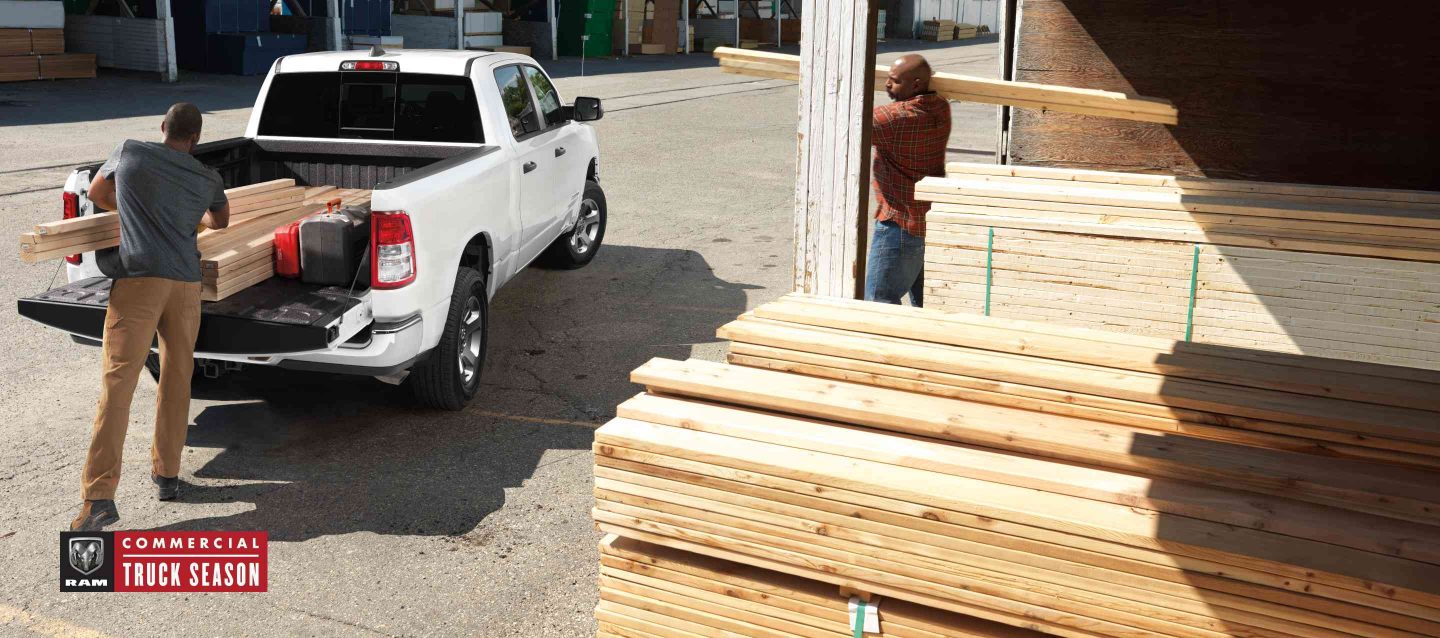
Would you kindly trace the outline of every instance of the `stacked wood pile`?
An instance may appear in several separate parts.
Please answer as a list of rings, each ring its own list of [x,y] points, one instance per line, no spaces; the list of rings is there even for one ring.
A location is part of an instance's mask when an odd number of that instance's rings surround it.
[[[953,30],[953,39],[957,40],[974,38],[980,33],[978,25],[963,23],[955,23]]]
[[[679,636],[741,635],[750,638],[852,638],[850,601],[833,586],[779,572],[742,565],[609,534],[601,543],[600,603],[596,613],[601,638],[641,638]],[[1039,638],[1039,633],[895,600],[882,601],[884,622],[879,624],[880,631],[864,635],[886,638],[933,638],[940,635],[961,638]]]
[[[282,179],[226,190],[231,210],[230,226],[220,230],[207,229],[197,235],[197,246],[200,250],[202,271],[202,299],[210,301],[219,300],[273,276],[273,233],[276,228],[324,210],[328,202],[339,200],[342,205],[359,205],[369,201],[370,191],[357,189],[338,190],[329,186],[307,188],[296,185],[293,179]],[[119,246],[120,238],[119,216],[115,213],[99,213],[70,219],[36,225],[33,232],[21,234],[20,255],[23,262],[30,263]]]
[[[1327,445],[1289,447],[1247,427],[1292,413],[1306,415],[1291,431],[1321,430],[1352,443],[1385,438],[1376,448],[1440,443],[1440,376],[1423,371],[1236,349],[1157,343],[1106,333],[839,301],[793,297],[757,309],[721,331],[735,341],[732,361],[764,367],[652,360],[631,375],[648,392],[618,406],[616,418],[596,432],[596,518],[602,532],[885,597],[879,616],[895,600],[1062,637],[1440,636],[1440,514],[1432,486],[1440,475],[1433,467],[1336,456]],[[628,615],[669,628],[667,635],[777,635],[729,625],[730,634],[695,632],[712,615],[764,626],[758,619],[668,598],[675,588],[609,571],[601,618],[611,628]],[[1174,398],[1176,416],[1242,410],[1250,416],[1195,431],[1185,422],[1124,425],[1098,407],[1161,413]],[[629,562],[653,567],[673,561],[636,549]],[[774,618],[783,614],[711,596],[705,599]],[[1000,635],[940,626],[923,635]],[[1130,406],[1143,402],[1137,380],[1148,381],[1149,408]],[[814,368],[781,371],[795,359],[813,361]],[[1108,397],[1108,387],[1125,389],[1125,400]],[[1060,390],[1066,383],[1089,384],[1078,391]],[[744,599],[720,585],[711,592]]]
[[[918,39],[925,41],[949,41],[955,38],[956,32],[956,22],[952,20],[926,20],[922,24]]]
[[[940,72],[932,77],[930,88],[946,99],[1027,108],[1077,113],[1129,120],[1175,124],[1179,121],[1177,109],[1167,100],[1129,95],[1117,92],[989,79]],[[800,56],[720,47],[714,51],[723,72],[795,81],[799,80]],[[883,84],[889,73],[888,67],[880,66],[874,71],[877,85]]]
[[[0,28],[0,82],[49,79],[95,78],[96,57],[92,53],[65,53],[64,30],[60,28]],[[0,16],[0,25],[3,25],[4,16]]]
[[[1440,368],[1440,285],[1440,193],[1262,183],[1058,169],[951,163],[948,178],[926,178],[917,187],[917,198],[934,202],[927,224],[926,305],[952,311],[1051,321],[1138,334],[1426,368]]]

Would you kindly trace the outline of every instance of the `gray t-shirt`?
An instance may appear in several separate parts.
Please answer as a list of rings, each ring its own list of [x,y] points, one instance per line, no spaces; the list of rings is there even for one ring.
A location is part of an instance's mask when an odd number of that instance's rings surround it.
[[[207,167],[188,153],[177,151],[161,143],[127,140],[118,146],[99,170],[100,176],[114,180],[121,230],[118,258],[101,259],[102,271],[113,277],[155,277],[183,281],[201,281],[201,272],[195,231],[206,210],[221,207],[227,203],[222,179],[216,171]]]

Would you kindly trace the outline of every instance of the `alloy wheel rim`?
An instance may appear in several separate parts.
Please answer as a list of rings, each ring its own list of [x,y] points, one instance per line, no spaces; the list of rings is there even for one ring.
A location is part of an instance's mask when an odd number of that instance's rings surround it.
[[[460,323],[459,332],[458,366],[464,383],[467,387],[472,384],[479,372],[480,360],[480,351],[483,344],[483,314],[478,298],[473,295],[467,299],[465,310]]]
[[[594,246],[598,237],[600,214],[598,203],[588,198],[582,201],[580,209],[580,215],[570,236],[569,242],[574,253],[582,255],[588,253]]]

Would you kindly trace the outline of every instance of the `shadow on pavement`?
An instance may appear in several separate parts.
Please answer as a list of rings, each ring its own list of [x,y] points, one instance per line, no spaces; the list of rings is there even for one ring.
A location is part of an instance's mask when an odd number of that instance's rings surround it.
[[[197,397],[238,401],[208,407],[198,415],[186,441],[190,448],[220,448],[219,455],[193,472],[196,478],[247,482],[223,487],[187,485],[180,512],[190,503],[249,502],[254,508],[239,514],[188,520],[159,529],[267,530],[274,541],[301,541],[327,535],[367,531],[379,534],[462,535],[505,504],[505,489],[520,486],[541,464],[561,461],[590,448],[594,429],[611,416],[615,405],[641,390],[628,382],[628,372],[651,357],[688,358],[692,344],[715,341],[714,329],[745,311],[749,286],[716,279],[699,252],[606,245],[589,267],[574,271],[526,270],[505,286],[493,302],[483,393],[465,412],[430,412],[411,405],[407,388],[387,386],[371,378],[252,368],[197,387]],[[551,450],[575,450],[567,455],[544,457]]]

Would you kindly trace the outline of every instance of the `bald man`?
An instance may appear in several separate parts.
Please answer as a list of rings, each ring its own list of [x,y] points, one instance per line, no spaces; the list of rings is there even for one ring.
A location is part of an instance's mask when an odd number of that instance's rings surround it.
[[[921,55],[909,54],[892,63],[884,88],[894,102],[874,108],[871,138],[875,153],[872,168],[873,188],[878,205],[873,239],[868,257],[865,290],[865,300],[896,304],[908,293],[912,306],[923,306],[923,279],[925,218],[930,203],[915,201],[915,183],[926,176],[943,176],[947,144],[951,129],[951,116],[948,101],[930,90],[931,67]]]
[[[113,279],[104,326],[102,357],[102,387],[92,431],[92,439],[82,475],[83,506],[71,525],[73,531],[95,531],[120,520],[114,501],[133,392],[153,342],[158,338],[161,367],[157,400],[151,476],[161,501],[179,498],[179,468],[187,431],[194,349],[200,322],[201,273],[196,238],[198,224],[218,229],[228,226],[229,208],[221,176],[191,155],[201,136],[202,114],[192,103],[177,103],[169,109],[161,125],[163,142],[124,141],[98,170],[87,195],[99,208],[119,212],[120,244],[116,251],[97,255],[97,266]]]

